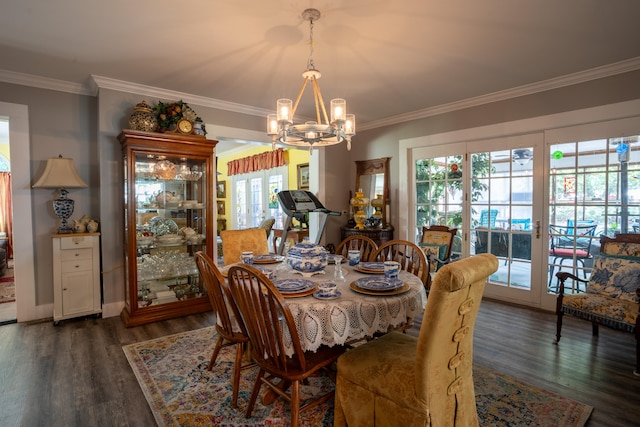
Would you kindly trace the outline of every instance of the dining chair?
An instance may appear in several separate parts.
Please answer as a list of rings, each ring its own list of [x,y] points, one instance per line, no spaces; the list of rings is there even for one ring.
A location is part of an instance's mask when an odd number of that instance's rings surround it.
[[[409,241],[396,239],[385,242],[377,249],[371,257],[371,261],[385,261],[390,260],[397,261],[400,265],[400,269],[411,273],[419,277],[426,289],[428,284],[429,270],[425,255],[419,246]]]
[[[422,235],[419,245],[424,252],[429,270],[426,278],[427,282],[425,288],[430,289],[431,277],[430,273],[435,273],[444,265],[450,263],[454,239],[458,229],[440,225],[422,226]]]
[[[555,268],[559,259],[558,270],[561,270],[565,260],[574,261],[581,264],[583,269],[583,276],[586,280],[587,274],[585,267],[585,260],[592,259],[591,249],[597,224],[582,225],[564,226],[556,225],[549,225],[549,256],[554,258],[549,264],[550,266],[548,287],[551,288]],[[556,285],[556,292],[558,288]]]
[[[335,254],[342,255],[345,260],[347,259],[348,251],[351,249],[360,249],[360,261],[369,261],[370,257],[378,248],[377,244],[369,237],[361,235],[354,235],[346,238],[339,244],[335,251]]]
[[[403,426],[477,426],[478,422],[473,379],[473,340],[474,328],[487,277],[497,271],[498,259],[490,254],[481,254],[446,265],[437,272],[428,300],[418,338],[397,332],[392,332],[350,350],[338,358],[334,412],[334,427],[374,425],[380,427]]]
[[[328,368],[345,350],[345,346],[322,346],[316,351],[303,351],[301,343],[293,316],[283,297],[272,282],[258,270],[248,265],[237,265],[230,268],[228,276],[230,289],[246,327],[250,340],[252,357],[259,368],[245,417],[251,417],[255,402],[262,385],[266,385],[269,389],[289,402],[291,410],[291,427],[298,427],[300,412],[307,410],[331,398],[334,394],[333,390],[327,393],[307,399],[305,404],[301,406],[301,383],[321,371],[329,372],[333,376]],[[286,355],[288,350],[291,356]]]
[[[241,320],[240,314],[234,302],[230,292],[220,272],[211,258],[205,252],[199,251],[193,255],[201,278],[204,282],[210,302],[216,315],[216,329],[218,336],[207,370],[211,371],[222,348],[229,346],[236,346],[236,352],[233,377],[232,406],[236,409],[238,397],[240,376],[241,370],[254,365],[253,363],[243,365],[242,360],[244,345],[249,342],[249,337]]]
[[[243,251],[251,251],[256,255],[263,255],[269,253],[267,236],[264,229],[260,228],[249,228],[251,229],[233,230],[225,230],[220,232],[224,256],[224,266],[239,262]]]
[[[490,210],[486,209],[481,211],[480,221],[478,225],[484,227],[491,228],[495,228],[496,220],[500,210],[494,209]]]

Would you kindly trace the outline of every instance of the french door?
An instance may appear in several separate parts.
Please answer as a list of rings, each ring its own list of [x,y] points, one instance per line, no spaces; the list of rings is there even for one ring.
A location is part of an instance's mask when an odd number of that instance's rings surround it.
[[[233,225],[235,229],[257,227],[264,218],[272,217],[276,220],[275,227],[282,227],[284,215],[278,204],[277,193],[288,188],[287,171],[286,166],[232,177],[232,187],[233,191],[232,204]]]
[[[493,253],[499,260],[499,270],[489,278],[485,295],[530,305],[538,305],[542,294],[546,289],[542,265],[547,263],[542,256],[542,221],[544,217],[543,196],[544,181],[543,166],[543,139],[541,134],[527,135],[415,149],[413,166],[415,170],[415,215],[413,219],[418,242],[422,226],[432,224],[440,224],[458,228],[458,235],[454,243],[453,251],[454,257],[464,257],[481,253]]]

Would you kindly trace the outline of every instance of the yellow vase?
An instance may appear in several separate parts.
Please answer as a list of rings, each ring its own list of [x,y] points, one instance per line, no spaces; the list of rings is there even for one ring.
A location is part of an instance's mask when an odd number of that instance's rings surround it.
[[[365,228],[364,224],[366,220],[366,214],[363,209],[369,205],[369,199],[365,197],[363,191],[357,191],[355,196],[350,201],[350,205],[355,209],[354,218],[356,224],[355,229],[363,229]]]

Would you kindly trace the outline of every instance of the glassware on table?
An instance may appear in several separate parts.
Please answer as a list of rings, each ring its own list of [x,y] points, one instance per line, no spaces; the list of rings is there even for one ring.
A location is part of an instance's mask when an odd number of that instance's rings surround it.
[[[341,264],[343,258],[342,255],[334,255],[335,264],[334,275],[333,277],[335,281],[339,281],[343,282],[346,280],[345,277],[347,273],[342,271]]]

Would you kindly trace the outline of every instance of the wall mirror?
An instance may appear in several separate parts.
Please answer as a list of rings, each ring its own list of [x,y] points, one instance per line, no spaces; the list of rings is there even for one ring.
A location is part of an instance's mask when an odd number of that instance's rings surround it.
[[[384,204],[385,208],[382,209],[383,219],[383,225],[388,223],[386,206],[388,202],[387,198],[389,186],[389,157],[359,161],[355,161],[356,165],[356,190],[361,189],[365,196],[371,200],[375,199],[377,194],[381,194],[384,200]],[[369,210],[368,216],[372,213]]]

